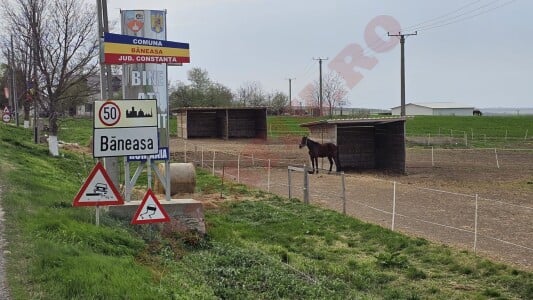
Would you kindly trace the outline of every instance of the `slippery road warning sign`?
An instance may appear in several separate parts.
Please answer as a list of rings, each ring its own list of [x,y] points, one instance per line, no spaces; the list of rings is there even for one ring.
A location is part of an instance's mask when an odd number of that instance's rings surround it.
[[[163,207],[159,202],[150,188],[145,195],[145,196],[133,218],[131,224],[144,224],[148,223],[169,222],[170,219]]]
[[[79,191],[74,200],[73,206],[95,206],[116,205],[125,204],[120,194],[114,185],[101,163],[102,162],[98,162]]]

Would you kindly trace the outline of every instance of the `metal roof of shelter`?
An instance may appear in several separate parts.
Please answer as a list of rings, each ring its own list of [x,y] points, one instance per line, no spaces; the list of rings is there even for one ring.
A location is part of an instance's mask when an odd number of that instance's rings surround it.
[[[389,123],[396,122],[404,122],[408,119],[405,117],[389,117],[387,118],[369,118],[347,119],[335,119],[323,120],[311,122],[300,124],[301,127],[311,127],[319,125],[343,125],[366,124],[376,124],[376,125]]]

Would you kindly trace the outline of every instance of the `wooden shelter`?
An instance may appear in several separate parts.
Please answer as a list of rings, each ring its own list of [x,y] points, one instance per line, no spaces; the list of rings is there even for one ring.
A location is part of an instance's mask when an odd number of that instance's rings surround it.
[[[325,120],[307,123],[299,125],[310,129],[310,139],[321,143],[330,142],[338,144],[339,158],[342,170],[360,170],[369,169],[388,170],[401,173],[405,173],[405,162],[406,158],[405,141],[405,118],[397,118],[358,119],[340,120]]]
[[[177,131],[178,137],[185,139],[198,138],[220,138],[224,139],[237,138],[256,138],[267,139],[267,109],[264,107],[244,107],[234,108],[212,107],[197,107],[195,108],[181,108],[173,111],[177,116]]]

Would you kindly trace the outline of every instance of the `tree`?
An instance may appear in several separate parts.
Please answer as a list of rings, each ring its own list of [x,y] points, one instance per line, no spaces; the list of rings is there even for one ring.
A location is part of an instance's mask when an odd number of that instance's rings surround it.
[[[230,106],[233,98],[233,95],[230,89],[220,83],[214,82],[210,79],[207,71],[200,68],[194,68],[187,72],[190,85],[183,82],[178,82],[176,86],[172,88],[172,91],[169,98],[172,107],[191,107],[222,106]]]
[[[4,16],[7,26],[6,31],[11,35],[20,37],[21,44],[16,54],[18,62],[30,56],[32,63],[27,69],[27,73],[30,77],[32,97],[37,97],[37,101],[49,119],[50,139],[57,139],[59,114],[64,106],[62,103],[72,98],[73,91],[84,91],[89,89],[78,88],[88,81],[88,78],[96,74],[98,70],[98,63],[96,59],[99,52],[98,41],[95,35],[96,30],[97,18],[94,5],[88,4],[82,0],[3,0],[4,8]],[[50,147],[51,153],[57,155],[57,150]]]
[[[271,93],[269,97],[270,98],[269,109],[271,113],[272,114],[279,115],[283,113],[287,107],[289,100],[287,95],[279,91],[274,91],[276,92]]]
[[[246,106],[262,106],[267,105],[266,96],[262,88],[260,83],[256,81],[250,82],[245,82],[242,86],[238,88],[237,93],[237,101],[239,105]]]
[[[348,92],[346,89],[341,77],[336,73],[330,72],[323,78],[322,95],[322,107],[327,106],[329,116],[332,116],[334,108],[342,106],[347,104],[346,96]],[[317,79],[313,84],[306,88],[304,96],[308,103],[315,107],[319,107],[319,99],[320,91],[319,82]]]

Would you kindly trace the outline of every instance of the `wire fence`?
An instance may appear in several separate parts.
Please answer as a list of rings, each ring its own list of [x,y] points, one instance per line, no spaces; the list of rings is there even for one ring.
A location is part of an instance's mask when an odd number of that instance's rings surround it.
[[[295,158],[266,158],[237,151],[227,152],[183,142],[182,151],[172,152],[173,160],[191,162],[219,176],[223,174],[234,181],[283,196],[306,200],[311,204],[333,209],[351,216],[395,230],[467,249],[529,268],[533,268],[533,202],[519,203],[512,203],[510,199],[489,199],[478,196],[476,191],[467,194],[453,192],[435,188],[423,187],[357,174],[328,175],[324,170],[320,174],[306,176],[303,172],[299,172],[306,162],[307,157]],[[461,167],[482,171],[488,168],[497,171],[504,168],[515,170],[533,170],[533,150],[525,149],[473,149],[469,150],[443,149],[407,149],[407,165],[416,168],[456,168]]]

